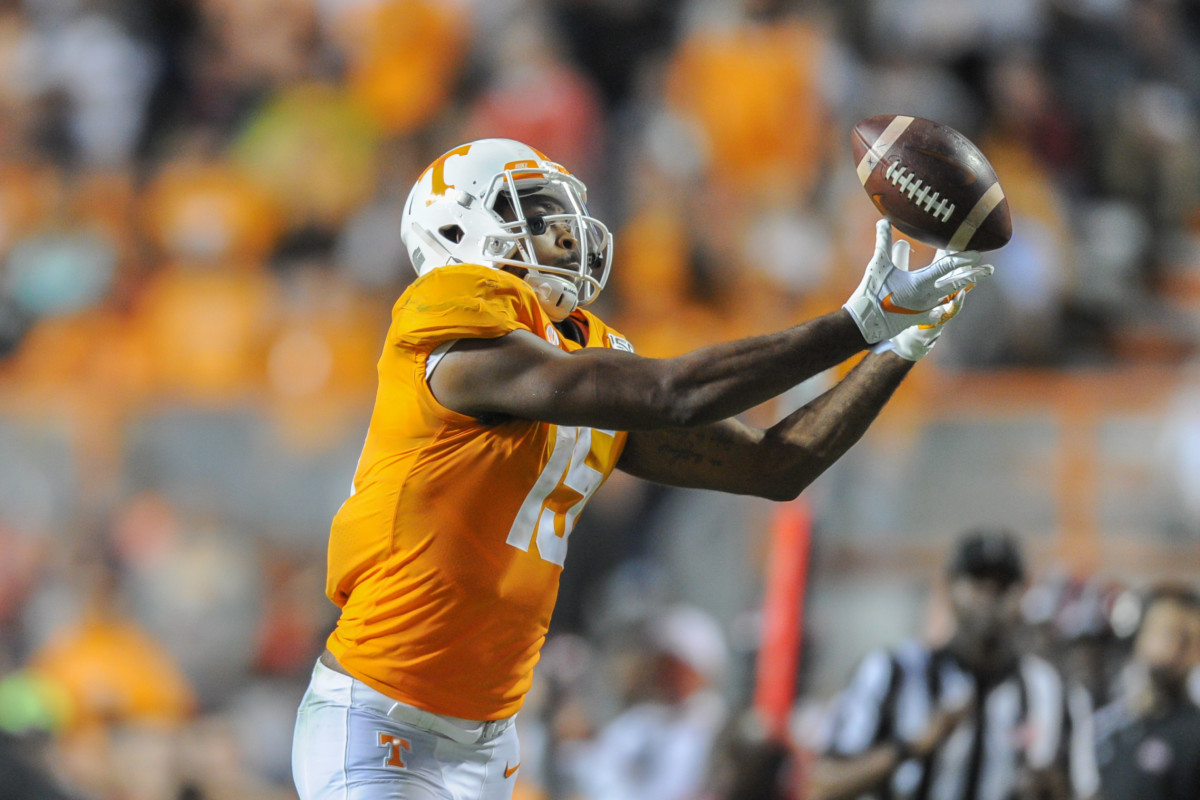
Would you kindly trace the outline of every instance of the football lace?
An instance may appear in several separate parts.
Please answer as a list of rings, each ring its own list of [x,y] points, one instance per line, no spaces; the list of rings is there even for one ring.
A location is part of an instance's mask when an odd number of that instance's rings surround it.
[[[946,198],[941,198],[936,190],[930,193],[931,186],[923,182],[896,160],[889,165],[884,177],[899,189],[915,205],[942,222],[948,222],[955,209],[955,205]]]

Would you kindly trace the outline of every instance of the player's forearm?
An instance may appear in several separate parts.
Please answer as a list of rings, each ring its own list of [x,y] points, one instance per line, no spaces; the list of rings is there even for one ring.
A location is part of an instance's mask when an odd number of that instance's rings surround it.
[[[709,347],[659,363],[660,372],[650,396],[653,408],[660,412],[662,424],[674,427],[692,427],[728,418],[771,399],[861,351],[866,344],[848,312],[838,311],[776,334],[745,339]]]
[[[899,751],[895,745],[885,744],[871,749],[856,757],[841,759],[826,757],[818,759],[815,763],[808,782],[806,797],[810,800],[849,800],[869,791],[890,777],[900,764]]]
[[[834,387],[767,430],[761,445],[765,450],[762,463],[771,465],[770,473],[759,477],[765,481],[771,496],[780,499],[794,498],[860,439],[914,364],[891,353],[868,356]]]

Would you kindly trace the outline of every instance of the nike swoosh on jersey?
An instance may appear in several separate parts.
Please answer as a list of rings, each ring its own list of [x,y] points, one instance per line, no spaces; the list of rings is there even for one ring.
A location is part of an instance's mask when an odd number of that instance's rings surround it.
[[[506,762],[506,767],[504,771],[504,776],[506,779],[510,777],[517,772],[520,767],[520,761],[518,764],[509,768]]]

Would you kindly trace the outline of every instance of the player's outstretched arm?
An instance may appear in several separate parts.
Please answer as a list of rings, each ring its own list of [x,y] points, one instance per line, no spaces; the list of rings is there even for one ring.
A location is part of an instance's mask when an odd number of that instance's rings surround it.
[[[776,500],[791,500],[836,461],[864,434],[914,363],[892,352],[869,355],[833,388],[766,430],[754,428],[732,419],[697,428],[631,432],[617,468],[636,476],[670,485],[754,495]]]
[[[876,248],[862,282],[843,309],[778,333],[711,346],[673,359],[646,359],[621,351],[590,347],[568,355],[527,331],[517,331],[493,340],[461,340],[442,359],[430,380],[433,393],[446,408],[477,417],[500,415],[564,424],[631,431],[696,426],[726,419],[770,399],[862,350],[866,345],[894,340],[907,329],[921,325],[935,325],[947,315],[943,303],[951,296],[991,273],[991,265],[980,265],[978,253],[945,254],[926,268],[907,272],[907,243],[892,244],[891,227],[883,220],[876,228]]]
[[[500,415],[563,424],[630,431],[694,427],[734,416],[779,394],[861,351],[867,344],[848,312],[841,310],[775,334],[719,344],[671,359],[653,359],[607,348],[588,348],[567,354],[527,331],[515,331],[494,340],[460,340],[441,360],[429,381],[436,399],[450,409],[476,417]]]
[[[629,436],[618,467],[639,477],[672,485],[755,495],[778,500],[793,499],[860,439],[913,364],[931,351],[945,326],[962,310],[970,285],[951,296],[931,314],[934,324],[910,327],[873,347],[874,353],[858,364],[842,382],[767,430],[757,430],[732,419],[699,428],[635,432]],[[897,262],[907,266],[908,244],[898,242],[893,249]]]

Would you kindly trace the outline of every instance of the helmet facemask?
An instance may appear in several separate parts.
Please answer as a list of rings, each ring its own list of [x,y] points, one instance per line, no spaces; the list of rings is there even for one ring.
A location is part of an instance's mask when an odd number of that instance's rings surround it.
[[[497,175],[484,198],[484,206],[500,219],[500,231],[484,237],[482,248],[486,258],[494,264],[523,268],[542,276],[560,279],[570,284],[580,306],[589,304],[606,284],[611,264],[611,235],[603,223],[588,214],[585,203],[586,190],[579,180],[568,174],[551,169],[523,167],[516,169],[507,169]],[[543,264],[538,261],[533,239],[555,226],[565,227],[565,232],[576,243],[578,258],[577,264]],[[554,213],[526,213],[535,198],[548,198],[562,210]],[[511,211],[512,220],[505,220],[501,212],[506,205]]]

